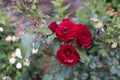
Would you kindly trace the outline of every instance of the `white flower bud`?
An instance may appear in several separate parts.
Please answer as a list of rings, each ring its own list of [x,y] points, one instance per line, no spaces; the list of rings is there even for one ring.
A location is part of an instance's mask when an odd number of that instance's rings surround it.
[[[33,48],[32,50],[32,54],[37,54],[38,53],[38,49]]]
[[[3,78],[2,76],[2,80],[10,80],[12,79],[8,76],[4,76]]]
[[[10,36],[8,36],[4,39],[7,41],[11,41],[12,39],[12,37]]]
[[[12,39],[13,42],[17,40],[17,37],[13,36]]]
[[[113,48],[116,48],[117,46],[117,42],[112,42],[114,43],[110,46]]]
[[[17,56],[15,57],[22,58],[21,52],[20,48],[17,48],[15,53],[16,55]]]
[[[16,60],[15,58],[10,58],[9,61],[11,64],[14,64]]]
[[[0,27],[0,32],[3,32],[4,31],[3,27]]]
[[[22,68],[22,64],[21,63],[17,63],[16,66],[17,69],[21,69]]]

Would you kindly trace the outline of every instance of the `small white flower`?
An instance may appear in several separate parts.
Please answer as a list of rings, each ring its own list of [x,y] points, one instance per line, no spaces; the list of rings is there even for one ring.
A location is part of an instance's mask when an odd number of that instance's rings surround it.
[[[13,36],[12,39],[13,42],[17,40],[17,37]]]
[[[5,40],[7,41],[11,41],[12,39],[12,37],[10,35],[6,37]]]
[[[29,66],[30,64],[30,60],[28,59],[24,59],[24,64],[25,66]]]
[[[37,54],[38,53],[38,49],[33,48],[32,50],[32,54]]]
[[[8,76],[4,76],[3,78],[2,76],[2,80],[10,80],[12,79]]]
[[[7,78],[7,76],[5,76],[1,78],[3,79],[1,80],[6,80]]]
[[[15,53],[16,57],[21,58],[22,58],[21,52],[20,48],[17,48]]]
[[[0,27],[0,32],[3,32],[4,31],[3,27]]]
[[[113,48],[116,48],[117,46],[117,42],[112,42],[114,43],[110,46]]]
[[[10,58],[9,62],[12,64],[14,64],[16,60],[15,58]]]
[[[17,69],[21,69],[22,68],[22,64],[21,63],[17,63],[16,66]]]

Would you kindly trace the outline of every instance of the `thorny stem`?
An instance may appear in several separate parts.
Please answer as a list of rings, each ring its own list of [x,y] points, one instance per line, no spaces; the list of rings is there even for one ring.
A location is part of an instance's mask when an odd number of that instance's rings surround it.
[[[47,37],[53,35],[55,33],[50,33],[52,34],[46,35]]]

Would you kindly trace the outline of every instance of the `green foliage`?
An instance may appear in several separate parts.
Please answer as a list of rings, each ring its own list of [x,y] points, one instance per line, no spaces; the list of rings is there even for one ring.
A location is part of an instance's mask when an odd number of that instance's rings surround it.
[[[35,37],[35,34],[32,34],[32,35],[25,33],[27,34],[24,34],[21,38],[21,42],[23,49],[23,53],[25,53],[24,57],[25,55],[25,58],[29,58],[31,54],[32,50],[32,43]]]
[[[75,47],[79,53],[80,55],[80,61],[75,65],[71,67],[59,63],[56,58],[56,54],[59,48],[59,46],[65,44],[64,42],[59,41],[56,37],[48,27],[49,19],[51,23],[52,19],[53,20],[59,23],[63,18],[67,18],[72,13],[68,11],[68,10],[71,5],[71,3],[67,4],[68,5],[63,6],[64,2],[64,0],[55,0],[51,1],[52,4],[54,8],[54,10],[53,14],[47,15],[43,14],[38,8],[40,4],[39,5],[39,0],[33,0],[33,2],[29,1],[21,0],[17,1],[17,8],[15,5],[15,11],[11,9],[6,9],[6,7],[0,11],[0,25],[4,30],[0,32],[0,79],[7,77],[8,79],[15,80],[119,80],[120,78],[120,23],[120,18],[119,14],[120,10],[120,0],[81,0],[81,3],[77,10],[75,14],[75,16],[70,19],[76,23],[82,23],[87,25],[90,30],[92,34],[93,42],[92,40],[92,45],[87,49]],[[18,13],[22,14],[22,18],[21,18],[17,20],[12,23],[9,18],[12,15],[16,14]],[[5,37],[9,36],[13,37],[14,36],[18,37],[18,31],[23,32],[23,33],[19,39],[7,41]],[[17,56],[13,57],[13,53],[17,52],[16,49],[20,49],[22,58]],[[11,58],[15,58],[16,61],[13,64],[10,60]],[[27,58],[29,63],[30,61],[30,64],[26,66],[25,61]],[[22,67],[20,68],[17,67],[17,63],[21,63]],[[115,11],[109,11],[107,7],[111,7]],[[17,26],[20,26],[17,24],[23,24],[23,27],[19,29]],[[9,12],[7,11],[11,12],[7,15],[9,16],[3,14],[7,12]],[[75,44],[71,42],[72,45],[75,46]],[[3,2],[0,2],[1,6]]]
[[[6,25],[7,21],[7,17],[3,15],[1,9],[0,11],[0,24],[5,25]]]
[[[45,74],[42,80],[53,80],[53,76],[50,74],[51,75],[46,74],[46,76]]]
[[[67,5],[63,7],[63,4],[64,0],[54,0],[56,1],[52,1],[52,3],[55,9],[55,14],[52,16],[55,16],[51,19],[54,20],[62,20],[62,19],[67,17],[71,14],[69,13],[65,14],[66,10],[70,7],[70,4]]]
[[[37,32],[40,33],[47,35],[52,34],[52,31],[50,29],[46,28],[39,28]]]
[[[85,50],[83,49],[76,48],[78,49],[77,50],[79,53],[81,58],[81,62],[88,63],[90,60]]]

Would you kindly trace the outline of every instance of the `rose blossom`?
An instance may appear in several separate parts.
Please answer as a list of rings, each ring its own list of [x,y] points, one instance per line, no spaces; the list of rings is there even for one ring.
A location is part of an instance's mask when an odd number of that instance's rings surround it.
[[[76,35],[76,43],[79,47],[83,47],[82,46],[86,48],[87,48],[91,45],[92,39],[92,38],[91,34],[86,25],[80,24],[78,24],[78,28],[79,28]]]
[[[57,23],[56,22],[52,22],[49,26],[49,28],[52,32],[56,32],[55,31],[57,27]]]
[[[68,19],[63,19],[63,20],[57,27],[55,33],[59,40],[63,41],[64,42],[68,42],[72,41],[75,37],[77,28],[76,24],[71,21]]]
[[[80,59],[80,58],[79,54],[76,50],[72,45],[67,44],[65,45],[60,46],[59,50],[57,52],[57,58],[61,64],[65,64],[69,66],[72,66],[77,63]]]

